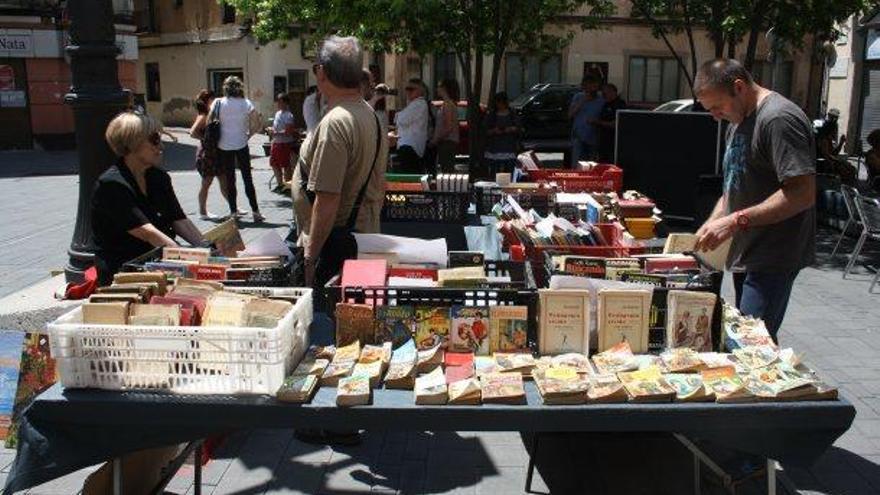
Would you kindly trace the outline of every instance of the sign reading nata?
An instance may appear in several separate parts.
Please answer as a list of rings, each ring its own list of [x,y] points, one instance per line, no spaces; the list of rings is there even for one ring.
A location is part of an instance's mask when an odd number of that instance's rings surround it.
[[[23,53],[31,51],[31,35],[12,35],[2,34],[0,37],[0,51],[6,51],[14,54],[19,52]]]

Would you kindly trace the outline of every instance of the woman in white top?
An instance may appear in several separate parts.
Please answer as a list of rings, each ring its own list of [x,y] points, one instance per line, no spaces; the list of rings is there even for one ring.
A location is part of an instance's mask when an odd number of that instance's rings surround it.
[[[396,131],[388,136],[396,140],[397,148],[395,159],[397,173],[425,173],[426,169],[423,159],[428,138],[429,121],[431,114],[428,103],[424,96],[424,87],[422,81],[416,77],[409,80],[405,87],[406,96],[408,103],[404,108],[395,114]]]
[[[241,172],[246,194],[252,209],[254,222],[261,222],[265,219],[260,212],[252,176],[251,163],[248,141],[253,132],[252,121],[256,110],[250,100],[244,97],[243,83],[237,76],[230,76],[225,79],[223,85],[224,97],[215,101],[214,106],[219,106],[220,136],[218,144],[218,159],[223,172],[226,176],[228,201],[231,215],[242,216],[248,213],[237,208],[236,165]]]
[[[439,84],[437,93],[442,99],[442,105],[438,112],[436,126],[430,143],[432,147],[436,148],[438,164],[441,172],[447,173],[454,172],[455,157],[458,148],[459,138],[458,108],[459,88],[457,81],[453,79],[446,79]]]
[[[316,86],[310,86],[307,91],[307,95],[303,103],[303,115],[306,126],[306,137],[311,136],[320,121],[323,114],[321,102],[321,95]]]

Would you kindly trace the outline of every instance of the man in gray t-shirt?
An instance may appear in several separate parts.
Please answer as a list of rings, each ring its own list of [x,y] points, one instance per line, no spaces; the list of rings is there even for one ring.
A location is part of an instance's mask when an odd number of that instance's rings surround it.
[[[731,239],[727,268],[733,272],[737,307],[745,314],[762,318],[774,339],[784,316],[794,280],[800,269],[813,263],[815,251],[815,145],[810,121],[799,107],[782,96],[758,85],[738,61],[721,58],[704,64],[697,75],[694,88],[700,103],[717,118],[731,122],[726,137],[727,148],[724,158],[723,194],[710,217],[698,231],[697,251],[712,249]]]

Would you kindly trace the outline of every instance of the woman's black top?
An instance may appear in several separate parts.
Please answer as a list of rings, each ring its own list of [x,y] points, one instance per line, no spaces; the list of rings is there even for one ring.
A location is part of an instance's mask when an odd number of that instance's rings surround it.
[[[97,268],[99,286],[108,285],[123,264],[151,250],[154,246],[129,234],[129,230],[148,224],[152,225],[173,239],[175,235],[172,222],[186,218],[175,194],[169,174],[160,168],[151,167],[145,171],[146,195],[141,192],[132,173],[122,159],[99,177],[92,197],[91,212],[93,239],[96,247],[95,262]]]

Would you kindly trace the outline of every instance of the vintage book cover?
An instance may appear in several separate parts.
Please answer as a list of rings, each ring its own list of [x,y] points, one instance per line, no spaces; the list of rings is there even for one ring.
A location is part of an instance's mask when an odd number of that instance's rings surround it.
[[[524,306],[491,306],[490,311],[490,352],[529,352],[528,339],[528,308]]]
[[[589,354],[589,322],[590,292],[585,290],[553,289],[539,289],[539,307],[540,311],[539,338],[539,352],[543,355],[573,353]]]
[[[202,264],[207,264],[210,256],[210,249],[206,248],[169,247],[165,246],[162,251],[162,260],[174,260],[193,261]]]
[[[315,374],[294,375],[285,378],[284,382],[277,392],[276,397],[280,402],[305,403],[310,401],[312,396],[317,388],[318,378]]]
[[[339,380],[350,375],[355,365],[355,361],[343,361],[337,362],[333,361],[326,367],[321,376],[320,385],[325,386],[338,386]]]
[[[630,258],[606,258],[605,278],[608,280],[621,280],[622,275],[625,273],[642,273],[642,268],[638,259]]]
[[[616,374],[611,374],[599,374],[589,375],[590,385],[587,395],[587,401],[597,403],[616,403],[625,402],[629,399],[626,391]]]
[[[139,295],[130,293],[97,293],[91,295],[87,301],[91,303],[103,303],[126,302],[132,304],[142,302]]]
[[[0,375],[2,379],[0,383],[0,440],[6,440],[11,428],[22,357],[22,350],[26,333],[18,331],[0,331]]]
[[[415,385],[414,389],[415,403],[419,405],[445,405],[448,399],[447,383],[442,369],[438,367],[429,373],[419,376],[415,380]]]
[[[415,309],[411,306],[390,306],[385,305],[376,307],[376,336],[377,340],[383,342],[390,341],[395,349],[411,339],[413,335],[415,326]]]
[[[158,286],[158,290],[157,295],[165,295],[168,286],[167,275],[161,272],[121,272],[114,275],[113,284],[144,283],[156,283]]]
[[[714,293],[677,290],[669,290],[667,297],[667,309],[666,344],[667,348],[680,347],[688,347],[700,352],[708,352],[712,350],[712,337],[711,333],[712,321],[717,297]]]
[[[144,269],[150,272],[158,272],[169,275],[173,278],[181,278],[189,276],[189,266],[194,263],[185,263],[178,261],[148,261],[143,264]]]
[[[445,349],[447,347],[451,323],[449,307],[440,307],[420,306],[415,308],[416,328],[416,345],[419,350],[424,350],[438,345]]]
[[[526,404],[526,399],[522,375],[519,373],[507,373],[501,372],[486,374],[480,377],[480,383],[482,391],[482,399],[483,403]]]
[[[479,405],[481,402],[481,390],[479,378],[472,377],[456,381],[448,384],[448,394],[449,398],[448,403],[451,405]]]
[[[483,252],[477,251],[448,251],[448,268],[467,267],[484,267],[485,256]]]
[[[203,236],[205,240],[214,244],[218,251],[222,256],[231,257],[237,256],[238,252],[246,249],[237,225],[236,219],[231,218],[204,232]]]
[[[495,353],[494,357],[500,371],[503,372],[514,372],[529,376],[536,365],[536,361],[533,355],[529,353]]]
[[[442,365],[443,364],[445,353],[439,343],[438,344],[430,348],[418,351],[417,369],[419,373],[427,373]]]
[[[129,311],[129,325],[135,325],[158,326],[175,326],[179,325],[181,318],[181,306],[176,304],[131,304]]]
[[[58,381],[58,377],[56,361],[51,355],[48,335],[39,333],[25,333],[23,346],[19,349],[20,357],[20,366],[18,370],[18,384],[16,389],[12,416],[13,420],[6,439],[6,448],[14,448],[16,444],[18,423],[21,414],[34,398]]]
[[[307,355],[297,366],[292,374],[293,375],[314,375],[320,378],[331,362],[327,359],[320,358],[316,359],[309,355]]]
[[[635,273],[626,272],[622,274],[620,280],[623,282],[646,285],[657,287],[665,287],[667,283],[667,277],[655,274]]]
[[[214,280],[221,281],[227,279],[227,266],[218,264],[195,264],[188,267],[189,272],[191,277],[197,280]]]
[[[82,323],[87,324],[116,325],[124,325],[128,324],[129,307],[130,302],[87,302],[82,304],[81,308],[82,316]]]
[[[413,340],[411,339],[401,346],[394,350],[388,370],[385,377],[385,387],[391,389],[412,389],[414,385],[414,381],[416,373],[418,354]]]
[[[582,276],[593,278],[605,279],[606,274],[606,269],[605,258],[576,256],[566,256],[563,265],[563,270],[566,274]]]
[[[336,346],[334,345],[321,346],[311,345],[307,352],[309,356],[315,359],[326,359],[332,361],[335,355],[336,351]]]
[[[666,381],[663,377],[661,371],[658,367],[651,367],[630,372],[624,372],[617,374],[620,380],[629,395],[631,402],[669,402],[675,397],[676,391]]]
[[[170,293],[165,296],[153,296],[148,303],[153,304],[178,304],[181,308],[181,325],[186,325],[199,326],[206,306],[206,299],[191,297],[180,296]]]
[[[592,360],[599,374],[615,374],[621,372],[634,370],[638,368],[638,362],[635,357],[628,342],[620,342],[609,349],[592,356]]]
[[[474,361],[475,374],[479,377],[486,374],[499,372],[500,370],[494,356],[475,356]]]
[[[336,324],[336,346],[344,346],[358,340],[361,344],[372,344],[376,342],[373,305],[348,303],[337,303],[335,308]]]
[[[292,303],[285,301],[260,298],[249,301],[245,306],[244,315],[244,325],[248,327],[275,328],[283,317],[294,307]]]
[[[202,321],[203,326],[227,326],[238,327],[242,326],[244,315],[246,305],[252,297],[246,297],[236,294],[225,292],[217,292],[208,298],[205,311]]]
[[[371,362],[378,361],[386,364],[390,359],[390,355],[386,360],[386,350],[384,345],[365,345],[362,349],[358,361],[361,362]]]
[[[701,269],[698,261],[693,256],[683,255],[675,255],[673,256],[667,256],[646,258],[644,271],[648,274],[678,272],[697,272]]]
[[[447,384],[474,377],[475,373],[473,366],[445,366],[445,375]]]
[[[650,314],[652,291],[639,289],[629,290],[604,289],[598,292],[598,348],[600,352],[608,349],[620,342],[628,342],[634,353],[644,353],[648,351],[648,345]]]
[[[728,353],[708,352],[706,353],[699,353],[698,355],[705,369],[709,369],[730,366],[734,366],[734,362],[731,360],[732,355]]]
[[[588,378],[576,372],[573,368],[565,367],[552,367],[545,370],[536,371],[533,376],[536,385],[544,403],[549,405],[564,404],[582,404],[586,402],[589,385]]]
[[[481,355],[489,355],[489,349],[489,310],[484,307],[473,307],[454,305],[451,310],[452,328],[449,344],[451,350],[457,352],[470,352]]]
[[[701,373],[706,390],[714,394],[717,402],[746,402],[754,400],[754,396],[745,389],[743,382],[733,366],[704,370]]]
[[[710,402],[715,400],[714,394],[707,392],[700,374],[696,373],[671,373],[663,375],[669,385],[676,390],[675,402],[699,402],[708,401]]]
[[[138,296],[140,300],[137,302],[144,303],[148,303],[155,293],[158,292],[158,284],[131,283],[129,284],[123,284],[101,287],[97,288],[95,292],[98,294],[134,294]]]
[[[346,362],[346,361],[354,363],[359,359],[361,352],[361,348],[360,341],[356,341],[344,346],[336,346],[332,361],[333,362]]]
[[[697,239],[697,235],[690,233],[672,233],[667,236],[663,251],[664,254],[676,254],[688,252],[692,252],[695,247]]]
[[[734,349],[733,354],[733,360],[736,367],[745,371],[754,369],[763,368],[777,362],[779,354],[775,348],[767,345],[761,346],[751,346]]]
[[[369,377],[360,375],[346,377],[341,379],[338,383],[336,404],[339,406],[345,406],[368,405],[371,398],[371,389]]]
[[[588,374],[593,372],[589,359],[586,355],[577,353],[567,353],[551,357],[552,366],[557,367],[568,367],[574,369],[577,373]]]
[[[669,349],[660,354],[664,367],[671,373],[676,373],[695,372],[700,370],[703,366],[703,362],[697,352],[690,348],[689,347]]]
[[[787,364],[781,362],[767,367],[753,370],[744,378],[744,384],[747,390],[760,399],[781,400],[788,400],[810,395],[816,391],[815,382],[811,377],[806,376]]]
[[[375,360],[371,361],[358,361],[352,370],[351,375],[356,376],[364,376],[368,377],[371,388],[377,388],[381,381],[384,366],[382,360]]]

